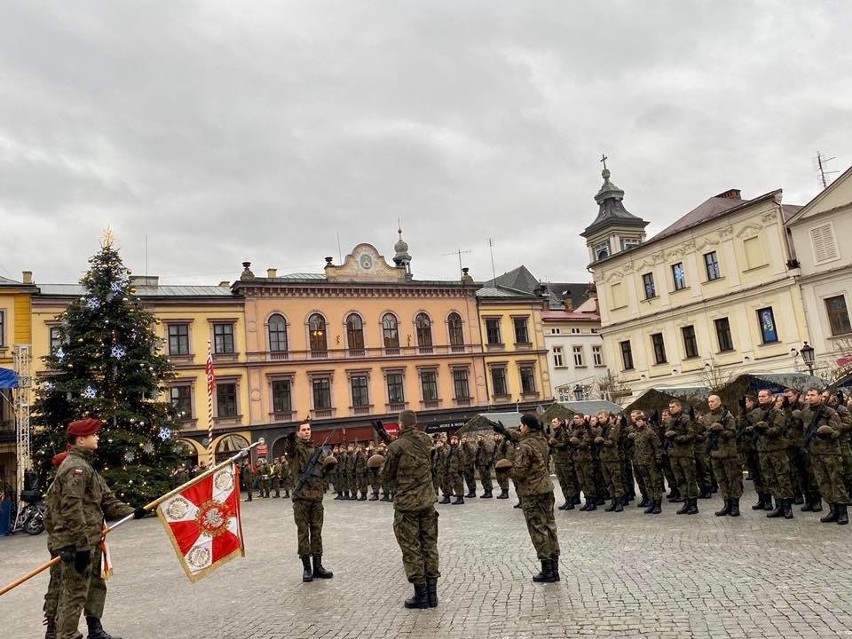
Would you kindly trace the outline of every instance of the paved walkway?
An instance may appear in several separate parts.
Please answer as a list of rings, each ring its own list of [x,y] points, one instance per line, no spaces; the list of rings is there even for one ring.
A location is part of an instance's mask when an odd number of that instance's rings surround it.
[[[819,523],[815,515],[797,512],[794,521],[772,520],[749,509],[754,494],[746,493],[742,518],[713,517],[720,500],[699,500],[699,516],[675,516],[673,505],[664,505],[664,515],[650,516],[631,506],[623,513],[560,511],[557,517],[562,553],[562,580],[559,584],[535,585],[529,578],[538,568],[520,511],[510,507],[515,501],[471,499],[463,506],[440,506],[441,602],[437,609],[407,612],[400,604],[410,594],[392,532],[392,504],[326,500],[325,565],[335,572],[335,579],[302,584],[289,499],[265,499],[243,505],[247,558],[234,561],[194,586],[185,578],[159,522],[153,518],[128,523],[114,533],[111,546],[117,574],[111,581],[104,624],[108,631],[126,639],[211,639],[215,638],[274,639],[282,637],[403,638],[642,637],[742,637],[852,637],[852,526]],[[42,637],[41,600],[47,580],[46,573],[0,598],[1,636],[22,639]],[[0,538],[0,584],[5,585],[46,559],[45,536]]]

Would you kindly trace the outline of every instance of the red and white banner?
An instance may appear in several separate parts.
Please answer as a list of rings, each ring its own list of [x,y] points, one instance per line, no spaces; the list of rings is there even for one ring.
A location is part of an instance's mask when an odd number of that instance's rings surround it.
[[[238,471],[233,463],[158,504],[157,511],[181,563],[190,581],[195,582],[233,558],[245,556],[240,517],[240,507]]]

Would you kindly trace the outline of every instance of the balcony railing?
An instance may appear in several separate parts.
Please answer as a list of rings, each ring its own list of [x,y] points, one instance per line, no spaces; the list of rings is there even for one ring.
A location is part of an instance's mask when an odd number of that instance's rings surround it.
[[[480,345],[436,345],[425,347],[416,346],[351,348],[347,347],[313,351],[309,350],[269,351],[260,351],[248,352],[246,356],[248,362],[277,361],[307,361],[320,359],[331,360],[364,359],[409,358],[444,356],[449,356],[463,353],[468,354],[479,354],[496,350],[504,351],[507,345],[501,344],[488,345],[484,348]]]

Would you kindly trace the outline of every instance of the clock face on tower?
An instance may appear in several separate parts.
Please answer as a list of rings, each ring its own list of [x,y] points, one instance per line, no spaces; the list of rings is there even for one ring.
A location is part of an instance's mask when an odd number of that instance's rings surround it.
[[[360,265],[363,269],[367,270],[371,269],[373,265],[373,261],[372,257],[368,254],[361,254],[359,261]]]

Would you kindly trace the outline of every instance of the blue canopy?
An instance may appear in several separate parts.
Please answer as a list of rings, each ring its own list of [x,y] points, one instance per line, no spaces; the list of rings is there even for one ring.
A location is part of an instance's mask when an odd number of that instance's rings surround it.
[[[19,386],[18,378],[14,371],[8,369],[0,368],[0,389],[15,388]]]

